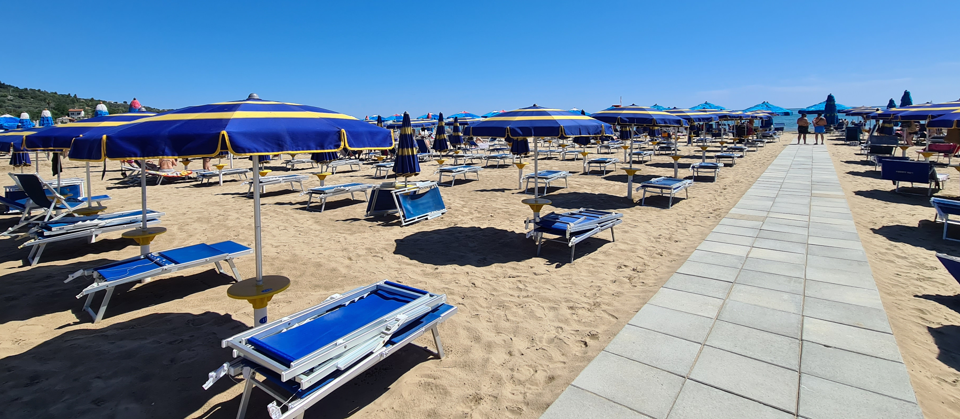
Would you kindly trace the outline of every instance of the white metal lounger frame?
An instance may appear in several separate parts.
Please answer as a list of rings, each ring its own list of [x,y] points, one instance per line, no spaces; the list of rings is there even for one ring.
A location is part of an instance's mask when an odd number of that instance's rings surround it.
[[[632,159],[635,157],[639,157],[639,163],[643,164],[652,160],[653,152],[644,150],[637,150],[632,153],[631,158]]]
[[[717,166],[708,166],[704,167],[700,165],[705,162],[699,162],[691,164],[690,169],[694,177],[699,177],[701,172],[710,172],[715,179],[718,177],[720,169],[723,167],[723,163],[707,163],[710,164],[714,164]]]
[[[611,229],[611,240],[615,242],[614,226],[622,223],[622,219],[623,215],[619,213],[611,213],[610,215],[599,220],[593,221],[578,225],[594,225],[593,229],[573,231],[573,227],[578,224],[588,219],[584,217],[574,223],[568,224],[566,234],[557,239],[543,239],[543,232],[536,232],[536,222],[532,219],[525,220],[525,225],[528,229],[532,223],[532,229],[525,234],[527,238],[534,237],[537,242],[537,256],[540,255],[541,248],[544,241],[553,241],[567,244],[571,249],[571,263],[573,263],[575,258],[575,245],[607,229]],[[568,216],[576,216],[577,213],[587,211],[595,211],[590,209],[582,208],[580,210],[560,214]]]
[[[454,154],[452,157],[455,165],[461,164],[461,159],[464,164],[484,160],[485,155],[480,154],[462,153],[460,154]]]
[[[62,234],[53,235],[39,239],[34,239],[20,245],[18,248],[32,247],[28,257],[31,266],[35,266],[44,250],[46,245],[55,242],[79,238],[89,237],[89,243],[94,243],[99,236],[103,234],[132,229],[140,226],[140,221],[130,223],[85,229]],[[150,226],[160,223],[159,219],[148,220],[147,225]]]
[[[446,167],[441,167],[434,173],[439,175],[438,183],[442,184],[445,175],[451,178],[451,186],[454,186],[456,177],[458,175],[462,175],[466,181],[467,179],[467,173],[474,173],[479,182],[479,172],[484,169],[482,167],[466,165],[460,165],[462,166]]]
[[[385,180],[390,174],[391,170],[395,164],[394,162],[384,162],[382,163],[378,163],[374,164],[375,172],[373,177],[380,177],[382,173],[382,175]]]
[[[718,153],[714,155],[715,160],[717,163],[721,163],[721,160],[725,160],[729,161],[731,165],[736,165],[736,158],[743,158],[744,156],[743,154],[739,153],[721,152],[723,153]]]
[[[951,224],[960,224],[957,220],[950,221],[950,214],[942,209],[938,202],[949,201],[941,198],[931,198],[931,203],[936,211],[934,222],[942,219],[944,226],[942,235],[942,239],[948,241],[960,241],[960,239],[948,238],[947,234],[948,232],[948,226]],[[959,202],[953,206],[957,206],[960,202]],[[952,204],[948,202],[947,205]]]
[[[371,285],[358,288],[343,294],[335,294],[329,297],[321,304],[241,333],[222,341],[222,348],[231,348],[235,357],[246,359],[278,374],[282,381],[295,380],[302,389],[306,389],[324,378],[332,372],[345,369],[361,358],[380,349],[397,330],[428,313],[446,302],[446,295],[426,294],[422,295],[406,289],[389,285],[386,280]],[[418,297],[413,301],[340,338],[333,342],[315,350],[301,358],[291,362],[289,366],[279,363],[247,343],[248,339],[267,337],[296,327],[317,318],[336,306],[355,301],[380,288],[386,289],[392,292]],[[439,333],[434,329],[434,335],[439,347]]]
[[[613,165],[615,171],[617,165],[619,162],[619,158],[597,158],[588,160],[586,164],[588,173],[593,170],[593,166],[597,166],[603,170],[603,175],[607,175],[606,174],[608,170],[608,166]]]
[[[549,189],[550,183],[554,181],[559,179],[563,179],[565,183],[564,188],[568,188],[568,177],[570,176],[570,172],[564,171],[560,171],[559,173],[555,173],[548,176],[537,176],[538,173],[531,173],[526,175],[522,178],[526,181],[524,191],[528,194],[529,187],[529,183],[536,178],[538,179],[538,182],[543,182],[545,191]]]
[[[291,159],[283,161],[283,163],[287,170],[294,170],[298,164],[309,164],[311,168],[318,167],[318,163],[311,159]]]
[[[322,167],[321,171],[325,172],[329,171],[334,174],[336,174],[337,169],[342,166],[347,166],[353,169],[353,165],[357,167],[353,170],[360,170],[362,166],[360,160],[354,159],[345,159],[343,160],[336,160],[323,163],[319,165]]]
[[[250,169],[232,168],[234,169],[228,169],[209,171],[195,171],[194,173],[202,185],[205,181],[209,181],[215,178],[219,180],[219,185],[223,186],[223,176],[229,176],[234,175],[239,177],[237,178],[246,178],[247,174],[250,173]]]
[[[374,188],[374,185],[366,184],[361,184],[357,185],[343,186],[334,185],[309,189],[307,192],[309,195],[307,204],[307,208],[310,208],[315,194],[318,195],[321,201],[321,212],[325,211],[325,205],[328,198],[335,196],[349,193],[352,199],[354,199],[354,193],[359,192],[363,192],[364,194],[365,201],[369,199],[367,191]]]
[[[667,188],[656,186],[652,183],[662,179],[668,179],[668,177],[659,177],[643,183],[636,189],[643,191],[641,202],[641,206],[644,206],[646,193],[650,188],[654,194],[655,193],[661,196],[669,196],[668,209],[672,207],[672,201],[677,192],[683,190],[686,194],[685,198],[689,198],[689,187],[694,183],[689,180],[683,180],[675,186]]]
[[[497,166],[503,165],[505,161],[509,159],[509,160],[513,161],[515,157],[511,154],[503,153],[496,154],[492,154],[484,156],[485,163],[484,167],[489,166],[491,160],[497,160]]]
[[[238,282],[242,279],[233,259],[237,257],[251,254],[254,250],[249,249],[234,253],[227,253],[181,264],[174,265],[160,266],[149,271],[128,277],[111,281],[105,281],[94,269],[80,270],[70,275],[63,283],[69,282],[81,276],[92,276],[95,282],[83,289],[76,297],[78,299],[87,296],[82,310],[91,315],[94,325],[102,320],[116,286],[127,283],[141,281],[153,277],[208,264],[213,263],[217,272],[229,276],[220,263],[225,261],[230,266],[234,278]],[[98,311],[94,312],[90,307],[96,293],[102,290],[106,291]],[[157,251],[149,255],[156,255]]]
[[[285,183],[289,183],[292,190],[296,190],[294,183],[299,184],[301,193],[305,193],[303,186],[303,181],[309,178],[305,175],[280,175],[276,176],[268,176],[259,178],[259,182],[262,194],[264,192],[265,186]],[[249,185],[247,195],[252,195],[253,189],[253,181],[248,181],[243,183],[245,185]]]

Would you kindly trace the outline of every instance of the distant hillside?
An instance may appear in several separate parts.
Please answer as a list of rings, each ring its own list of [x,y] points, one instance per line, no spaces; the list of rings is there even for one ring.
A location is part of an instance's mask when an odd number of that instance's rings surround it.
[[[30,117],[35,120],[40,119],[40,114],[43,109],[49,109],[54,119],[67,115],[69,109],[84,109],[86,117],[93,117],[96,105],[102,101],[107,107],[111,114],[126,113],[130,107],[127,101],[120,103],[106,100],[91,98],[79,98],[75,95],[44,91],[37,89],[21,88],[0,82],[0,115],[7,114],[18,117],[23,112],[29,113]],[[154,112],[159,112],[163,110],[146,106],[147,110]]]

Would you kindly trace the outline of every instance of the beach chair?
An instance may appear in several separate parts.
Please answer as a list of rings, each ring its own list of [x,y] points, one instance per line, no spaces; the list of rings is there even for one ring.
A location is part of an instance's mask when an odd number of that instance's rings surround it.
[[[454,165],[466,164],[473,163],[484,160],[485,156],[481,154],[460,153],[452,155]]]
[[[374,177],[380,177],[387,178],[391,172],[394,166],[395,162],[380,162],[382,163],[377,163],[373,165],[375,169]]]
[[[669,196],[668,209],[672,207],[672,201],[675,195],[680,191],[685,191],[687,199],[689,197],[689,193],[687,189],[694,183],[690,180],[681,179],[666,177],[660,177],[648,181],[642,182],[637,189],[643,191],[641,202],[641,206],[645,206],[645,197],[648,191],[663,196]]]
[[[374,188],[368,201],[367,206],[366,216],[376,216],[388,214],[396,214],[400,216],[402,227],[422,220],[427,220],[441,216],[447,211],[436,182],[421,182],[402,184],[387,182]]]
[[[664,142],[661,142],[655,145],[654,150],[654,155],[673,155],[677,154],[679,150],[676,143],[672,141],[668,141]]]
[[[942,253],[936,253],[936,256],[947,270],[954,278],[956,280],[960,283],[960,258]]]
[[[454,186],[456,176],[462,175],[465,181],[468,173],[474,173],[479,182],[479,172],[484,169],[482,167],[467,165],[460,165],[458,166],[441,166],[435,173],[439,173],[439,178],[438,183],[442,184],[444,176],[449,176],[451,179],[451,186]]]
[[[526,181],[525,187],[525,191],[529,191],[530,182],[536,180],[536,183],[543,183],[545,191],[549,189],[551,182],[561,179],[563,179],[565,184],[563,188],[568,188],[568,178],[571,172],[554,170],[547,170],[545,171],[541,171],[524,175],[522,179]]]
[[[610,141],[602,143],[598,145],[598,153],[607,153],[607,154],[615,152],[624,144],[623,141],[615,140],[617,141]]]
[[[250,171],[250,169],[241,168],[225,169],[221,170],[210,170],[212,171],[199,170],[194,172],[201,185],[212,180],[217,179],[220,186],[223,186],[223,176],[236,176],[240,179],[245,179]]]
[[[101,195],[82,198],[64,197],[58,190],[42,180],[37,174],[23,174],[9,173],[15,183],[26,195],[27,199],[19,203],[8,200],[7,205],[17,205],[22,214],[19,222],[0,235],[9,235],[23,227],[35,222],[44,222],[53,221],[72,214],[76,211],[88,211],[88,202],[97,204],[96,206],[90,205],[94,211],[106,209],[98,203],[110,199],[109,195]],[[35,216],[31,214],[35,210],[43,211]]]
[[[942,239],[950,241],[960,241],[959,239],[948,238],[947,234],[949,224],[960,224],[960,222],[950,220],[950,216],[960,216],[960,201],[937,198],[933,197],[930,201],[936,212],[934,222],[942,220],[943,224],[943,232]]]
[[[867,142],[861,146],[862,148],[861,152],[865,155],[867,159],[871,159],[874,156],[892,156],[899,144],[900,139],[898,137],[890,135],[874,135],[869,137]]]
[[[593,170],[593,167],[597,167],[603,171],[603,175],[606,175],[608,168],[612,165],[614,170],[616,170],[616,166],[619,162],[619,158],[595,158],[589,159],[586,163],[587,171],[588,173]]]
[[[643,163],[651,161],[654,154],[654,151],[640,150],[639,151],[635,151],[631,153],[632,158],[637,162],[639,158],[639,163],[643,164]]]
[[[433,354],[442,359],[444,354],[438,326],[457,312],[457,307],[447,304],[445,295],[432,293],[390,281],[381,282],[329,297],[318,305],[243,332],[222,341],[222,347],[232,349],[234,358],[209,374],[203,388],[208,389],[222,376],[242,377],[245,383],[237,419],[244,419],[253,388],[259,388],[276,400],[267,406],[271,418],[282,419],[302,418],[306,410],[340,387],[430,331],[437,349]]]
[[[941,142],[935,143],[928,143],[923,150],[918,150],[917,153],[928,152],[933,152],[937,158],[937,162],[939,162],[940,156],[948,158],[947,166],[951,163],[952,158],[957,154],[960,145],[951,143]]]
[[[748,147],[743,145],[729,145],[725,147],[723,151],[730,153],[740,154],[742,158],[746,153],[748,151]]]
[[[89,314],[95,324],[102,320],[113,293],[117,286],[209,264],[213,264],[218,273],[230,276],[222,267],[221,262],[225,262],[230,266],[235,281],[241,281],[240,274],[232,259],[251,254],[253,250],[230,240],[210,245],[201,244],[148,254],[112,263],[92,269],[80,270],[70,275],[64,282],[69,282],[81,276],[93,277],[93,283],[82,290],[75,298],[87,297],[82,310]],[[105,291],[99,310],[95,312],[90,307],[96,294],[101,291]]]
[[[716,163],[725,163],[731,166],[735,166],[737,158],[742,158],[745,156],[741,153],[724,152],[720,153],[716,153],[714,156]]]
[[[571,249],[570,260],[572,264],[575,257],[575,245],[594,235],[607,229],[611,229],[611,238],[615,241],[613,227],[622,222],[623,214],[582,208],[578,210],[558,214],[552,213],[542,216],[537,220],[529,219],[525,221],[525,228],[531,229],[525,234],[527,238],[533,237],[537,243],[537,256],[539,256],[543,241],[554,241],[564,243]],[[557,236],[552,239],[544,239],[545,235]]]
[[[294,170],[298,164],[308,164],[312,168],[318,167],[318,163],[311,159],[289,159],[282,162],[289,172],[289,170]]]
[[[719,174],[720,168],[724,167],[723,163],[716,162],[697,162],[690,165],[690,169],[692,173],[694,178],[701,176],[701,172],[705,172],[714,178],[714,182],[716,180]]]
[[[514,155],[507,153],[494,153],[496,154],[491,154],[484,156],[485,162],[484,167],[488,167],[491,161],[497,161],[497,166],[505,164],[508,160],[513,163],[514,159]]]
[[[928,192],[927,196],[932,195],[934,186],[939,190],[942,184],[949,178],[949,174],[941,174],[936,171],[932,163],[924,161],[894,160],[890,159],[886,159],[881,166],[881,179],[893,181],[895,188],[895,192],[900,194],[899,187],[901,182],[908,182],[912,185],[916,183],[927,184]]]
[[[301,193],[305,193],[302,182],[308,179],[308,175],[278,175],[276,176],[265,176],[260,178],[259,181],[261,193],[265,193],[265,187],[271,185],[276,185],[285,183],[289,183],[291,190],[296,190],[298,184]],[[249,185],[247,195],[252,195],[253,189],[253,181],[251,180],[243,183],[243,185]]]
[[[860,127],[856,126],[847,126],[844,130],[844,138],[845,144],[857,146],[860,145],[862,131]]]
[[[321,200],[321,208],[320,212],[324,211],[327,199],[339,195],[350,194],[351,199],[355,199],[353,195],[357,192],[363,192],[365,200],[368,200],[367,191],[373,189],[374,185],[359,183],[350,183],[344,184],[327,186],[312,188],[307,191],[309,195],[307,207],[309,209],[315,194]]]
[[[56,242],[78,239],[87,239],[89,243],[94,243],[99,236],[109,233],[128,230],[140,227],[142,220],[142,210],[136,210],[86,217],[69,217],[50,222],[41,223],[24,234],[29,240],[19,246],[19,248],[30,247],[31,250],[27,258],[31,266],[37,265],[46,245]],[[147,210],[148,227],[159,223],[163,213]]]
[[[322,172],[330,172],[336,174],[338,168],[346,166],[347,167],[354,170],[361,170],[361,164],[360,160],[354,159],[340,159],[342,160],[337,160],[325,162],[319,164]]]

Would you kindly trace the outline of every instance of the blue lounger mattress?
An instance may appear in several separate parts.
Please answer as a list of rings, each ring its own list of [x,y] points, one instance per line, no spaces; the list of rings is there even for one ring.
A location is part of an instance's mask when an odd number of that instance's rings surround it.
[[[960,201],[946,199],[940,198],[931,198],[931,203],[937,208],[939,212],[949,215],[960,215]]]
[[[315,193],[320,192],[320,193],[334,191],[338,189],[342,189],[355,187],[368,185],[361,183],[346,183],[348,184],[343,184],[321,187],[311,188],[310,191]]]
[[[596,228],[597,222],[605,218],[618,215],[612,212],[589,210],[566,214],[559,214],[553,213],[543,216],[537,224],[537,231],[560,235],[565,235],[567,231],[574,232]]]
[[[250,248],[231,241],[227,241],[210,245],[201,244],[175,249],[168,251],[153,253],[140,257],[133,258],[111,264],[95,269],[98,274],[106,281],[113,281],[145,273],[164,266],[173,265],[180,265],[213,257],[228,254],[232,254],[249,251]]]
[[[469,165],[460,165],[458,166],[453,166],[441,167],[438,171],[445,172],[451,172],[469,170],[474,170],[479,169],[478,167]]]
[[[83,222],[94,222],[90,226],[110,226],[112,221],[118,221],[132,217],[138,217],[138,221],[143,214],[143,210],[134,210],[107,214],[78,217],[65,217],[52,222],[45,223],[41,226],[44,230],[51,231],[60,228],[71,226]],[[147,209],[147,219],[155,219],[159,212]]]
[[[664,178],[662,179],[658,179],[651,181],[642,183],[641,186],[645,188],[666,189],[676,189],[681,188],[689,184],[689,181],[683,179],[669,178]]]
[[[553,170],[547,171],[540,171],[534,174],[526,175],[528,176],[542,178],[548,178],[565,175],[564,174],[568,173],[564,171]]]
[[[289,366],[292,362],[334,342],[344,336],[394,311],[415,300],[415,297],[390,291],[385,289],[377,289],[369,294],[353,303],[338,306],[328,311],[320,317],[283,332],[261,338],[253,337],[249,339],[248,343],[264,354],[285,365]]]
[[[702,169],[717,169],[724,166],[721,165],[723,164],[718,163],[706,162],[702,162],[700,163],[696,163],[691,166],[696,167]]]

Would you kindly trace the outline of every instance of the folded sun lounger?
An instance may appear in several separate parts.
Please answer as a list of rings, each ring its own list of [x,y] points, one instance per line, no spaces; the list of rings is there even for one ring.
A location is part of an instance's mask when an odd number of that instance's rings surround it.
[[[31,266],[36,265],[46,245],[56,242],[82,238],[88,239],[89,243],[93,243],[102,234],[133,229],[139,227],[142,221],[142,214],[140,210],[110,214],[89,217],[77,217],[67,218],[41,224],[27,232],[30,240],[20,245],[19,248],[32,247],[28,259]],[[148,227],[157,224],[164,213],[148,210]]]
[[[227,262],[236,281],[241,281],[240,275],[233,261],[234,258],[252,253],[252,249],[231,241],[225,241],[211,245],[201,244],[144,255],[105,265],[97,268],[77,271],[69,276],[64,282],[68,282],[81,276],[91,276],[94,282],[83,290],[76,298],[88,297],[82,309],[92,316],[93,323],[98,323],[103,317],[116,286],[212,263],[220,274],[231,275],[221,267],[221,262]],[[100,291],[106,291],[98,311],[94,312],[90,307],[95,294]]]
[[[374,185],[359,183],[349,183],[347,184],[334,185],[314,188],[308,190],[309,197],[307,205],[307,208],[309,208],[315,195],[317,195],[321,201],[321,208],[320,212],[323,212],[325,208],[325,204],[328,198],[339,195],[350,194],[352,200],[355,192],[363,192],[365,200],[368,200],[367,191],[375,187]]]
[[[232,169],[214,170],[208,171],[200,170],[194,172],[201,184],[217,179],[220,186],[223,186],[223,176],[236,176],[239,178],[246,178],[248,173],[250,173],[250,169],[238,168],[234,168]]]
[[[237,419],[244,419],[253,388],[258,387],[275,399],[267,407],[271,417],[278,419],[302,418],[305,411],[332,392],[429,331],[433,336],[439,359],[444,356],[438,326],[456,313],[457,307],[445,303],[447,297],[389,281],[383,281],[341,294],[335,294],[318,305],[238,334],[222,341],[222,347],[233,349],[234,359],[210,374],[203,388],[207,389],[225,375],[242,376],[245,384]]]
[[[382,184],[374,188],[367,205],[366,216],[376,216],[388,214],[400,214],[402,226],[423,220],[427,220],[441,216],[447,211],[436,182],[416,182],[406,186],[389,183]]]
[[[264,193],[266,185],[276,185],[285,183],[289,183],[291,190],[296,190],[295,184],[299,185],[299,189],[303,194],[305,192],[303,186],[303,181],[308,179],[308,175],[280,175],[276,176],[270,176],[260,177],[259,182],[261,193]],[[242,183],[245,185],[250,185],[248,190],[247,195],[251,195],[253,191],[253,180]]]
[[[460,165],[458,166],[444,166],[439,168],[436,173],[439,173],[439,178],[438,183],[442,183],[445,175],[451,178],[451,186],[454,186],[456,175],[462,175],[466,181],[468,173],[474,173],[479,182],[479,172],[484,169],[482,167],[467,165]]]
[[[608,167],[612,165],[616,171],[616,166],[619,162],[619,158],[596,158],[592,159],[589,159],[586,164],[587,168],[587,172],[593,171],[594,165],[603,170],[603,176],[608,172]]]
[[[685,191],[687,199],[690,193],[686,190],[694,183],[690,180],[665,177],[660,177],[641,183],[637,190],[643,190],[641,206],[645,205],[645,196],[648,191],[663,196],[669,196],[669,200],[668,209],[672,207],[672,201],[675,195],[680,191]]]
[[[524,175],[523,178],[526,182],[525,187],[525,191],[529,189],[530,182],[536,179],[536,183],[543,183],[545,192],[550,187],[550,183],[559,179],[563,179],[565,183],[564,188],[568,187],[568,178],[571,172],[554,170],[548,170],[546,171],[541,171]]]
[[[960,224],[957,220],[950,221],[950,216],[960,216],[960,201],[933,197],[930,201],[936,212],[934,222],[942,220],[944,225],[942,239],[950,241],[960,241],[960,239],[947,238],[948,226],[951,224]]]
[[[576,244],[606,229],[611,229],[611,237],[615,240],[613,233],[613,227],[622,222],[622,214],[618,213],[581,208],[576,211],[561,213],[551,213],[540,217],[539,222],[532,219],[526,220],[525,225],[531,229],[527,232],[526,237],[534,237],[538,244],[537,253],[538,257],[546,234],[558,237],[550,240],[564,243],[571,248],[571,264],[574,260]]]
[[[715,179],[718,177],[719,171],[722,166],[723,168],[723,163],[705,162],[699,162],[691,164],[690,169],[694,177],[700,177],[701,172],[705,172],[711,175]]]

